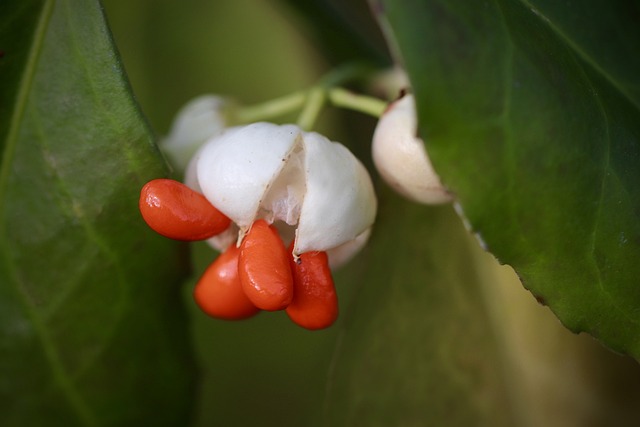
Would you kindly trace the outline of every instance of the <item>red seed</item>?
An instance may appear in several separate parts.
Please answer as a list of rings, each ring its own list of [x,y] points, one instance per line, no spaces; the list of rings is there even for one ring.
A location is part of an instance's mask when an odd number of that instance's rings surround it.
[[[239,274],[244,292],[254,305],[264,310],[272,311],[281,310],[287,307],[292,300],[293,280],[289,263],[289,256],[285,247],[276,230],[268,225],[264,220],[256,220],[250,230],[244,238],[240,248],[239,267]]]
[[[297,263],[291,255],[291,267],[294,279],[294,296],[292,301],[286,309],[287,314],[293,322],[304,328],[312,330],[324,329],[332,325],[338,317],[338,302],[334,284],[329,266],[326,252],[309,252],[300,255]]]
[[[187,241],[204,240],[220,233],[230,226],[230,220],[210,203],[204,196],[181,183],[170,179],[156,179],[149,182],[142,188],[139,203],[139,209],[144,219],[149,226],[158,233],[171,239]]]
[[[259,309],[253,305],[243,292],[238,273],[238,258],[241,250],[232,244],[228,249],[217,258],[205,271],[195,286],[193,294],[195,300],[199,307],[208,315],[215,318],[229,320],[237,320],[249,318],[258,313]]]

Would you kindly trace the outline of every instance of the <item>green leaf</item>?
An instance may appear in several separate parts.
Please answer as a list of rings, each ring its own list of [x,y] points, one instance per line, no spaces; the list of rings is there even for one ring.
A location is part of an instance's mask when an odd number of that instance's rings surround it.
[[[600,1],[581,8],[566,2],[538,1],[500,1],[473,4],[463,1],[428,1],[382,0],[374,6],[404,62],[417,97],[421,133],[438,172],[456,194],[472,227],[501,262],[513,265],[526,287],[574,332],[587,331],[615,350],[640,358],[640,263],[640,196],[637,185],[640,181],[640,62],[634,53],[640,36],[637,4],[622,0],[611,2]]]
[[[339,339],[334,357],[334,366],[328,382],[328,406],[326,426],[412,426],[435,425],[462,426],[515,426],[507,387],[505,361],[508,356],[499,343],[484,293],[485,276],[476,263],[474,249],[476,244],[465,231],[451,207],[428,208],[405,202],[387,192],[381,194],[379,213],[371,243],[359,260],[361,269],[352,271],[349,278],[352,285],[361,284],[354,302],[346,311],[346,326]]]
[[[192,398],[193,366],[178,282],[185,270],[179,259],[179,247],[149,230],[136,210],[140,187],[148,180],[167,173],[131,94],[97,1],[14,1],[4,1],[0,7],[0,72],[2,160],[0,176],[0,424],[6,426],[59,425],[64,426],[183,425],[188,420]]]

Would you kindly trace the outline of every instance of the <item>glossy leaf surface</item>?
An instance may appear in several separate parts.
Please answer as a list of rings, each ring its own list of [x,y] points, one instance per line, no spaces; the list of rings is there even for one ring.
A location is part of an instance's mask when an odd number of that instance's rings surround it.
[[[583,8],[566,2],[539,1],[523,2],[506,0],[476,4],[460,1],[425,1],[385,0],[373,3],[390,39],[395,40],[416,92],[421,132],[434,164],[447,185],[455,191],[471,225],[501,262],[513,265],[527,288],[543,303],[547,304],[570,330],[590,332],[613,349],[640,357],[640,263],[640,192],[640,105],[637,86],[640,81],[640,63],[633,53],[640,38],[637,3],[627,1],[597,2]]]
[[[156,235],[144,224],[136,207],[140,189],[147,180],[167,174],[130,92],[97,1],[62,1],[4,1],[0,7],[0,71],[2,160],[0,178],[0,424],[4,426],[60,425],[73,426],[180,425],[189,419],[193,376],[191,358],[178,286],[182,267],[175,245]]]

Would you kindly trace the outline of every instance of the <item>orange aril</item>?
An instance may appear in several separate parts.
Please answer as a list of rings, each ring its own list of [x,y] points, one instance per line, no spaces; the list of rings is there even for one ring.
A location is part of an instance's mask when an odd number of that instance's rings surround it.
[[[293,322],[304,328],[312,330],[323,329],[332,325],[338,317],[338,302],[334,284],[329,266],[326,252],[309,252],[300,255],[297,261],[291,256],[291,265],[294,281],[293,299],[286,309],[287,314]]]
[[[269,226],[265,220],[256,220],[243,240],[241,246],[238,266],[240,278],[244,292],[254,305],[261,309],[271,311],[281,310],[287,307],[292,300],[293,288],[293,280],[289,263],[289,256],[283,242],[274,228]]]
[[[203,195],[177,181],[169,179],[156,179],[149,182],[142,188],[139,203],[139,209],[146,223],[154,230],[160,234],[171,239],[187,241],[204,240],[220,233],[230,226],[230,220],[210,203]]]
[[[237,320],[249,318],[259,312],[258,308],[253,305],[243,292],[238,273],[238,258],[241,250],[232,244],[228,249],[219,256],[205,271],[195,286],[193,294],[195,300],[199,307],[208,315],[215,318],[230,320]]]

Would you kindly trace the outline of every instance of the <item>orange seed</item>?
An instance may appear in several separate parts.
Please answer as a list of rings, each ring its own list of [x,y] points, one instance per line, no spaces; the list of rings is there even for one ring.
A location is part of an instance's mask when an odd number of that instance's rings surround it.
[[[324,329],[332,325],[338,317],[338,302],[334,284],[329,266],[326,252],[309,252],[300,255],[297,263],[291,255],[291,267],[294,279],[294,287],[293,300],[286,309],[287,314],[293,322],[304,328],[312,330]]]
[[[265,220],[256,220],[242,242],[238,265],[240,278],[244,292],[254,305],[264,310],[272,311],[281,310],[287,307],[292,300],[293,292],[293,280],[287,251],[276,230],[268,225]]]
[[[229,320],[237,320],[249,318],[258,313],[259,309],[253,305],[243,292],[238,273],[238,258],[241,250],[232,244],[228,249],[219,256],[205,271],[195,286],[193,294],[195,300],[199,307],[208,315],[215,318]]]
[[[203,195],[177,181],[169,179],[156,179],[149,182],[142,188],[139,203],[139,209],[144,219],[149,226],[158,233],[171,239],[187,241],[203,240],[223,232],[230,224],[230,220],[210,203]]]

